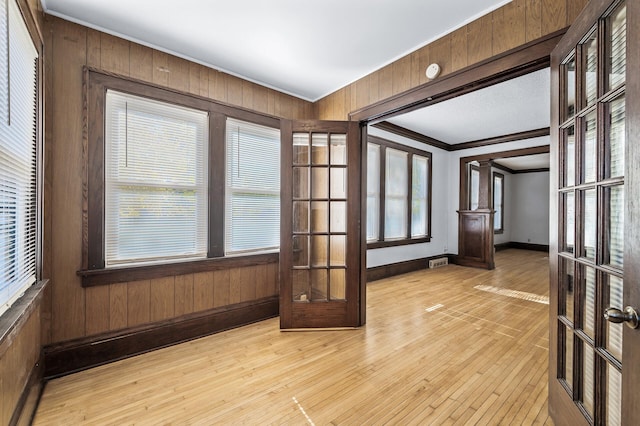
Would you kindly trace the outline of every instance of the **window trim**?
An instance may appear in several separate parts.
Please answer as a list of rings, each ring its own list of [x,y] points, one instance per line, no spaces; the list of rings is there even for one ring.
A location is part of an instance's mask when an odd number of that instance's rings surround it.
[[[380,153],[379,200],[378,213],[379,217],[378,224],[378,240],[373,240],[367,241],[367,249],[383,248],[430,242],[432,236],[431,232],[432,202],[432,172],[433,168],[432,153],[409,146],[390,141],[376,136],[369,135],[367,142],[380,146]],[[385,191],[386,163],[386,149],[388,148],[402,151],[408,153],[407,159],[408,187],[407,200],[408,204],[407,219],[407,237],[402,239],[384,240]],[[427,189],[428,193],[427,198],[427,235],[420,237],[411,237],[412,176],[413,155],[417,155],[428,159],[428,169],[427,176],[428,182]]]
[[[141,276],[158,277],[215,269],[224,256],[225,174],[225,137],[227,117],[280,129],[280,119],[240,108],[227,106],[207,98],[116,75],[110,74],[88,67],[84,67],[85,101],[84,105],[85,135],[83,143],[85,170],[83,195],[85,207],[83,218],[83,250],[82,269],[77,272],[82,278],[82,283],[84,287],[120,282],[128,275],[127,281],[131,279],[131,272],[142,271]],[[108,89],[209,112],[208,163],[208,224],[209,234],[207,258],[198,260],[165,261],[154,264],[105,268],[104,259],[104,189],[105,97]],[[254,258],[256,264],[264,263],[263,256],[274,256],[265,252],[233,256],[232,264],[244,264]]]
[[[494,219],[496,210],[495,205],[495,189],[496,179],[501,180],[501,205],[500,224],[499,228],[495,228],[495,219],[494,222],[494,234],[500,234],[504,233],[504,216],[505,210],[504,206],[505,192],[505,181],[504,174],[494,171],[492,173],[492,207],[494,211]]]

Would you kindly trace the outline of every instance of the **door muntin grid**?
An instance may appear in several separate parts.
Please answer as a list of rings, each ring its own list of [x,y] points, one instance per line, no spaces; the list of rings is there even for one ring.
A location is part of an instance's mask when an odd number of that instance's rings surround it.
[[[566,58],[560,69],[561,75],[560,138],[558,194],[559,205],[558,320],[558,378],[588,420],[596,424],[620,424],[622,331],[619,325],[606,322],[602,315],[606,306],[622,306],[624,232],[624,182],[625,118],[624,95],[626,7],[621,1],[604,16],[598,24]]]
[[[322,132],[294,132],[293,137],[293,219],[292,235],[293,243],[293,268],[291,272],[293,286],[292,301],[302,303],[337,301],[346,301],[347,197],[347,157],[346,134]]]

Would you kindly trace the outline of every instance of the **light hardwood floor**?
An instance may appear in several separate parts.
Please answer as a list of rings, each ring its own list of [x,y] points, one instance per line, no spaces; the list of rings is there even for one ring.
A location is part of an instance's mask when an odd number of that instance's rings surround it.
[[[545,253],[509,249],[497,253],[495,270],[487,271],[451,265],[368,283],[367,325],[356,330],[280,332],[276,318],[53,380],[47,384],[35,418],[34,425],[119,424],[281,424],[350,425],[403,424],[439,425],[452,424],[512,425],[553,424],[547,414],[548,305],[543,303],[548,295],[548,260]]]

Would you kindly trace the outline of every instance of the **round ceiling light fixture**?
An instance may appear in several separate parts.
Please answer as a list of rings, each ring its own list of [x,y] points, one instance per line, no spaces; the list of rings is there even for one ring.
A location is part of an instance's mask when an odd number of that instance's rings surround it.
[[[426,74],[427,78],[431,79],[435,79],[440,74],[441,70],[440,66],[438,64],[434,63],[429,65],[426,69]]]

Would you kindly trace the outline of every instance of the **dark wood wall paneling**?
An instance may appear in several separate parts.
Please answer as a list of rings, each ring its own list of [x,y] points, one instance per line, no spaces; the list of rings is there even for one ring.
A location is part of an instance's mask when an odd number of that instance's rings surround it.
[[[347,119],[350,113],[422,85],[428,82],[425,73],[426,67],[431,63],[438,63],[442,69],[439,79],[450,74],[567,27],[573,22],[588,0],[514,0],[506,5],[433,42],[333,93],[317,102],[317,111],[319,119]]]
[[[47,40],[47,160],[47,184],[49,191],[51,225],[45,237],[51,255],[46,265],[52,285],[51,320],[47,342],[52,344],[116,331],[169,319],[179,319],[187,315],[278,295],[277,258],[248,265],[232,265],[226,268],[212,266],[211,270],[179,271],[174,276],[156,277],[133,272],[129,278],[118,277],[114,282],[83,288],[77,272],[83,265],[83,240],[87,234],[82,224],[87,212],[85,182],[90,171],[86,167],[87,123],[83,122],[83,70],[85,66],[182,92],[193,94],[276,117],[295,118],[312,118],[314,111],[313,104],[164,53],[54,17],[46,16]]]

